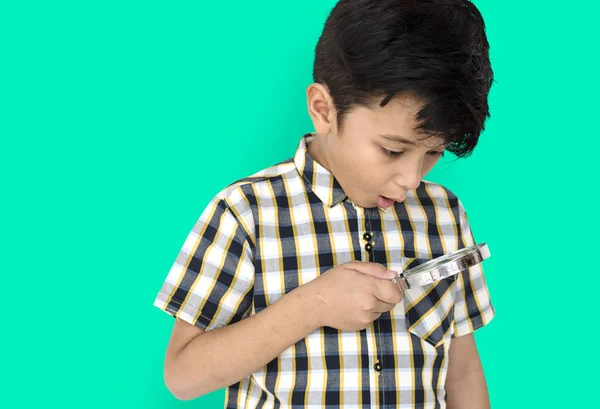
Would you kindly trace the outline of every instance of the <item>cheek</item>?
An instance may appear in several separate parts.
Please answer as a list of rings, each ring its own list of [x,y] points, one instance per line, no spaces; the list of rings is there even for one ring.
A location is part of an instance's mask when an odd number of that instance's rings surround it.
[[[374,147],[363,144],[358,144],[345,148],[341,157],[346,175],[350,182],[356,185],[361,185],[361,190],[371,190],[380,184],[385,177],[384,173],[385,161],[382,154]]]
[[[428,159],[424,162],[422,170],[422,176],[424,176],[436,165],[440,158],[431,158],[433,159]]]

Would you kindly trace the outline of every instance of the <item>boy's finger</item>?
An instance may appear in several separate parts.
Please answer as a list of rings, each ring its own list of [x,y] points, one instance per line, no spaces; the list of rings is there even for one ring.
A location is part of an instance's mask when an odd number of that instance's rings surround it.
[[[380,313],[384,313],[389,311],[393,309],[396,305],[395,303],[390,303],[383,300],[378,300],[375,309],[376,312]]]
[[[399,274],[393,270],[389,270],[384,266],[382,264],[369,262],[349,262],[349,268],[366,275],[372,276],[376,278],[384,279],[389,280],[394,278]]]
[[[396,304],[402,300],[404,292],[395,284],[390,281],[388,282],[381,281],[376,283],[375,289],[375,296],[381,301],[389,303]]]

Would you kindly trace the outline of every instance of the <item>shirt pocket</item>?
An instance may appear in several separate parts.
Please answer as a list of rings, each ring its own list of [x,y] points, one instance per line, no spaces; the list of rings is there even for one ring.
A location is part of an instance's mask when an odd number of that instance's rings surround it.
[[[452,329],[454,321],[454,307],[455,301],[454,290],[454,286],[457,276],[455,275],[427,286],[407,289],[404,294],[405,322],[407,331],[415,335],[434,347],[437,347],[450,339],[452,335]],[[413,268],[429,260],[427,259],[414,259],[406,268]]]

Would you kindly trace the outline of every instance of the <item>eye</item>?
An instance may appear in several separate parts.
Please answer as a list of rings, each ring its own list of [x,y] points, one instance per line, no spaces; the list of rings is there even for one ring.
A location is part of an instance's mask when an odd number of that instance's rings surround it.
[[[431,151],[427,153],[429,154],[428,155],[435,157],[443,157],[444,155],[444,151]]]
[[[391,158],[396,158],[402,155],[404,152],[391,151],[382,147],[381,150],[385,155]]]

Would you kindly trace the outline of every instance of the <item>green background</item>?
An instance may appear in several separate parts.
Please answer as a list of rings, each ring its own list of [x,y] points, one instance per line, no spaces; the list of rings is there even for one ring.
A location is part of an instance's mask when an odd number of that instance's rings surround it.
[[[62,407],[67,408],[221,408],[223,390],[188,403],[175,400],[162,383],[162,361],[173,320],[151,304],[183,241],[211,197],[228,183],[292,156],[302,134],[313,130],[306,110],[305,90],[311,81],[313,50],[333,0],[307,0],[300,2],[265,1],[199,2],[114,1],[62,2],[4,2],[0,8],[1,102],[0,119],[2,327],[0,408]],[[463,160],[446,159],[427,177],[452,189],[465,203],[477,241],[487,241],[493,254],[484,264],[497,315],[492,324],[476,333],[494,409],[597,407],[598,355],[597,277],[598,191],[598,59],[598,1],[476,1],[486,19],[496,79],[491,96],[492,117],[473,157]]]

